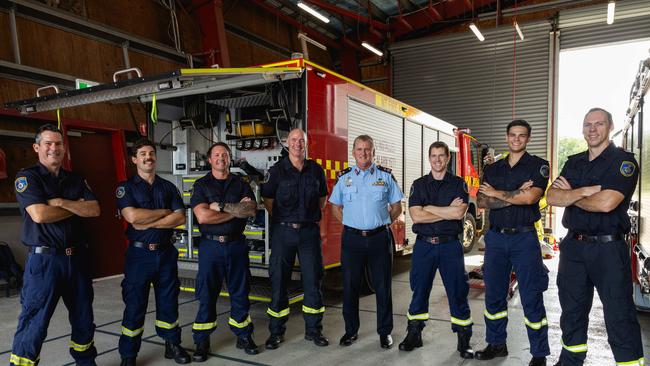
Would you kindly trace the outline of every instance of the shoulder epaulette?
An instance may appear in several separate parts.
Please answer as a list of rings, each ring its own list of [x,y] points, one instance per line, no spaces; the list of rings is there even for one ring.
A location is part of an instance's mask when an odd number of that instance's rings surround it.
[[[343,170],[340,170],[336,172],[336,182],[342,176],[350,172],[353,169],[350,167],[347,168]]]
[[[377,169],[381,171],[385,172],[391,175],[392,178],[396,183],[397,181],[395,177],[392,173],[392,169],[386,167],[380,166],[382,165],[377,165]]]

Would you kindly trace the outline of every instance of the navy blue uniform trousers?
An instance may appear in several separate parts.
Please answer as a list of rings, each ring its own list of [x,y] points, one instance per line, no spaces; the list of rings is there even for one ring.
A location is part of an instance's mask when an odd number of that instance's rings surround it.
[[[271,237],[271,251],[269,272],[272,288],[272,300],[267,312],[270,318],[269,328],[271,335],[281,335],[285,333],[289,312],[289,307],[287,287],[290,280],[297,254],[299,260],[304,296],[302,309],[304,316],[306,334],[312,335],[322,331],[322,318],[325,309],[322,302],[321,283],[323,275],[323,263],[320,238],[320,229],[318,225],[314,224],[302,227],[297,229],[275,223]]]
[[[439,270],[448,299],[451,317],[451,327],[454,332],[465,332],[471,335],[472,327],[472,321],[467,297],[469,292],[468,275],[465,269],[463,249],[459,239],[438,244],[432,244],[417,238],[412,255],[412,266],[410,274],[410,283],[413,294],[408,313],[409,320],[426,321],[429,317],[428,310],[430,294],[437,269]]]
[[[502,234],[489,229],[485,237],[486,244],[483,271],[484,275],[486,308],[484,313],[487,331],[485,340],[490,344],[499,345],[506,344],[508,315],[507,310],[507,298],[512,268],[516,273],[524,313],[531,353],[533,357],[543,357],[550,354],[548,342],[548,324],[543,299],[543,293],[548,287],[548,271],[542,261],[541,248],[535,231],[512,234]]]
[[[622,240],[603,243],[593,243],[577,240],[568,235],[560,244],[561,251],[557,281],[560,303],[562,310],[560,321],[562,332],[562,345],[561,360],[564,365],[582,365],[585,359],[587,350],[587,333],[594,288],[595,286],[603,305],[603,309],[608,338],[615,360],[622,363],[637,361],[644,357],[639,324],[633,299],[630,256],[627,244]],[[629,363],[636,365],[642,363]]]
[[[199,307],[193,327],[193,339],[197,344],[209,339],[210,334],[217,328],[217,320],[216,305],[224,279],[226,283],[231,305],[229,324],[231,329],[238,338],[245,338],[253,332],[253,326],[249,313],[250,303],[248,298],[250,290],[250,278],[248,248],[243,238],[238,240],[223,243],[216,241],[203,239],[199,247],[199,268],[196,280],[196,297],[199,301]]]
[[[151,285],[153,285],[156,303],[156,319],[155,328],[158,335],[162,338],[174,344],[181,344],[181,330],[178,323],[178,297],[180,292],[177,266],[178,252],[173,246],[163,250],[151,250],[129,246],[126,253],[124,277],[122,284],[122,295],[125,306],[122,324],[122,334],[119,341],[119,351],[122,358],[129,358],[136,357],[141,345],[141,341]]]
[[[344,295],[342,312],[345,322],[346,335],[356,335],[360,326],[359,313],[359,298],[362,281],[365,277],[365,269],[368,268],[373,287],[375,291],[377,307],[377,334],[382,335],[388,335],[392,332],[393,322],[391,285],[392,275],[392,245],[391,234],[388,229],[367,237],[358,234],[348,230],[344,229],[342,235],[342,247],[341,262],[343,274]]]
[[[21,298],[22,310],[18,320],[18,326],[14,338],[10,363],[16,365],[24,365],[38,362],[42,344],[46,337],[49,323],[60,297],[68,310],[71,329],[70,353],[78,365],[95,365],[94,360],[97,354],[94,344],[94,329],[92,304],[94,294],[88,270],[88,259],[80,248],[73,256],[29,253],[24,274]]]

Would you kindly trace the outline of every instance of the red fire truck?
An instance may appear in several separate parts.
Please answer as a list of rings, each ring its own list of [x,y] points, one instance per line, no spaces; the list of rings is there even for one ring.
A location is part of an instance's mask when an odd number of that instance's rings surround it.
[[[351,150],[354,137],[367,133],[374,138],[376,147],[376,162],[391,169],[406,197],[403,203],[405,209],[411,183],[429,171],[428,146],[435,141],[445,141],[452,150],[451,171],[464,178],[470,188],[471,202],[465,222],[464,243],[466,251],[471,250],[485,221],[483,212],[476,205],[480,166],[482,162],[481,147],[468,130],[460,129],[444,121],[304,59],[296,59],[258,67],[238,68],[183,69],[153,77],[142,77],[137,69],[132,79],[10,103],[5,106],[19,109],[23,113],[38,112],[107,101],[144,103],[152,113],[147,128],[149,137],[161,146],[158,155],[158,170],[168,174],[160,174],[178,185],[188,204],[193,181],[206,174],[205,152],[214,141],[225,141],[233,147],[233,163],[232,173],[247,176],[259,200],[259,183],[265,172],[280,159],[288,130],[297,127],[303,128],[308,134],[307,154],[324,168],[330,191],[335,183],[336,172],[354,164]],[[266,276],[269,261],[268,218],[260,203],[258,216],[250,220],[245,232],[250,246],[251,271],[253,275]],[[178,228],[176,245],[181,253],[180,266],[184,289],[192,292],[197,250],[200,237],[189,208],[187,225]],[[322,246],[325,269],[340,266],[341,225],[326,208],[321,225]],[[395,241],[395,254],[409,254],[415,241],[410,216],[406,213],[391,226]]]

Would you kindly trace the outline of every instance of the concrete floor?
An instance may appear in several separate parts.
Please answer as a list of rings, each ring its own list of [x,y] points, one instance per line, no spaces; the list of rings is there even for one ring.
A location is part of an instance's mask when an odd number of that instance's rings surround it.
[[[408,352],[399,351],[396,346],[404,337],[407,320],[405,316],[411,296],[408,280],[410,257],[396,258],[393,282],[393,294],[395,327],[393,333],[395,345],[391,350],[381,350],[375,330],[376,320],[374,295],[362,298],[360,303],[362,325],[357,342],[349,347],[339,347],[338,340],[344,331],[341,309],[341,293],[333,290],[324,290],[326,309],[324,320],[324,333],[330,340],[331,346],[322,348],[303,340],[304,325],[299,304],[293,304],[285,341],[278,350],[263,350],[259,355],[250,356],[235,348],[235,338],[227,327],[228,315],[228,298],[220,298],[218,306],[218,328],[211,338],[213,357],[203,364],[236,365],[371,365],[375,366],[384,365],[485,365],[516,366],[527,365],[530,357],[522,309],[517,293],[509,303],[508,348],[510,353],[509,357],[488,361],[466,360],[459,358],[455,348],[456,338],[450,330],[448,306],[441,280],[437,278],[431,295],[430,320],[423,333],[424,347]],[[120,357],[117,348],[123,305],[120,294],[120,277],[95,282],[95,322],[97,326],[95,341],[99,354],[96,362],[100,365],[119,365]],[[60,304],[50,324],[48,336],[41,353],[41,365],[70,365],[74,362],[68,353],[69,329],[66,308]],[[602,306],[596,297],[591,315],[587,365],[613,365],[614,361],[608,346],[602,313]],[[552,356],[547,364],[553,365],[560,353],[559,306],[555,281],[557,270],[557,258],[544,261],[551,271],[551,283],[545,296]],[[151,299],[144,332],[142,348],[138,358],[138,365],[176,364],[163,358],[163,342],[154,333],[154,303]],[[20,305],[18,295],[10,298],[0,298],[0,358],[9,356]],[[484,295],[481,290],[471,289],[469,298],[475,324],[472,344],[476,350],[484,346],[485,325],[483,317]],[[183,346],[193,349],[191,327],[198,304],[191,294],[182,293],[179,301],[180,317],[179,322],[183,328]],[[266,303],[254,303],[250,314],[256,327],[255,338],[260,346],[268,336],[266,309]],[[650,318],[648,314],[638,313],[647,350],[650,333]],[[480,255],[468,256],[468,265],[480,261]]]

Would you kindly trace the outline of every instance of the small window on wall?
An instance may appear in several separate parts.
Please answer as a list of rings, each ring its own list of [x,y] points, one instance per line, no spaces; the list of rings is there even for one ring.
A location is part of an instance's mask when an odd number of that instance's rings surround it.
[[[456,165],[457,159],[457,152],[453,151],[451,151],[450,154],[451,156],[447,166],[447,171],[454,175],[456,175],[456,169],[457,163]]]
[[[480,152],[480,148],[478,144],[475,140],[471,140],[471,151],[470,153],[473,167],[478,170],[480,165],[479,166],[480,158],[479,156]]]

